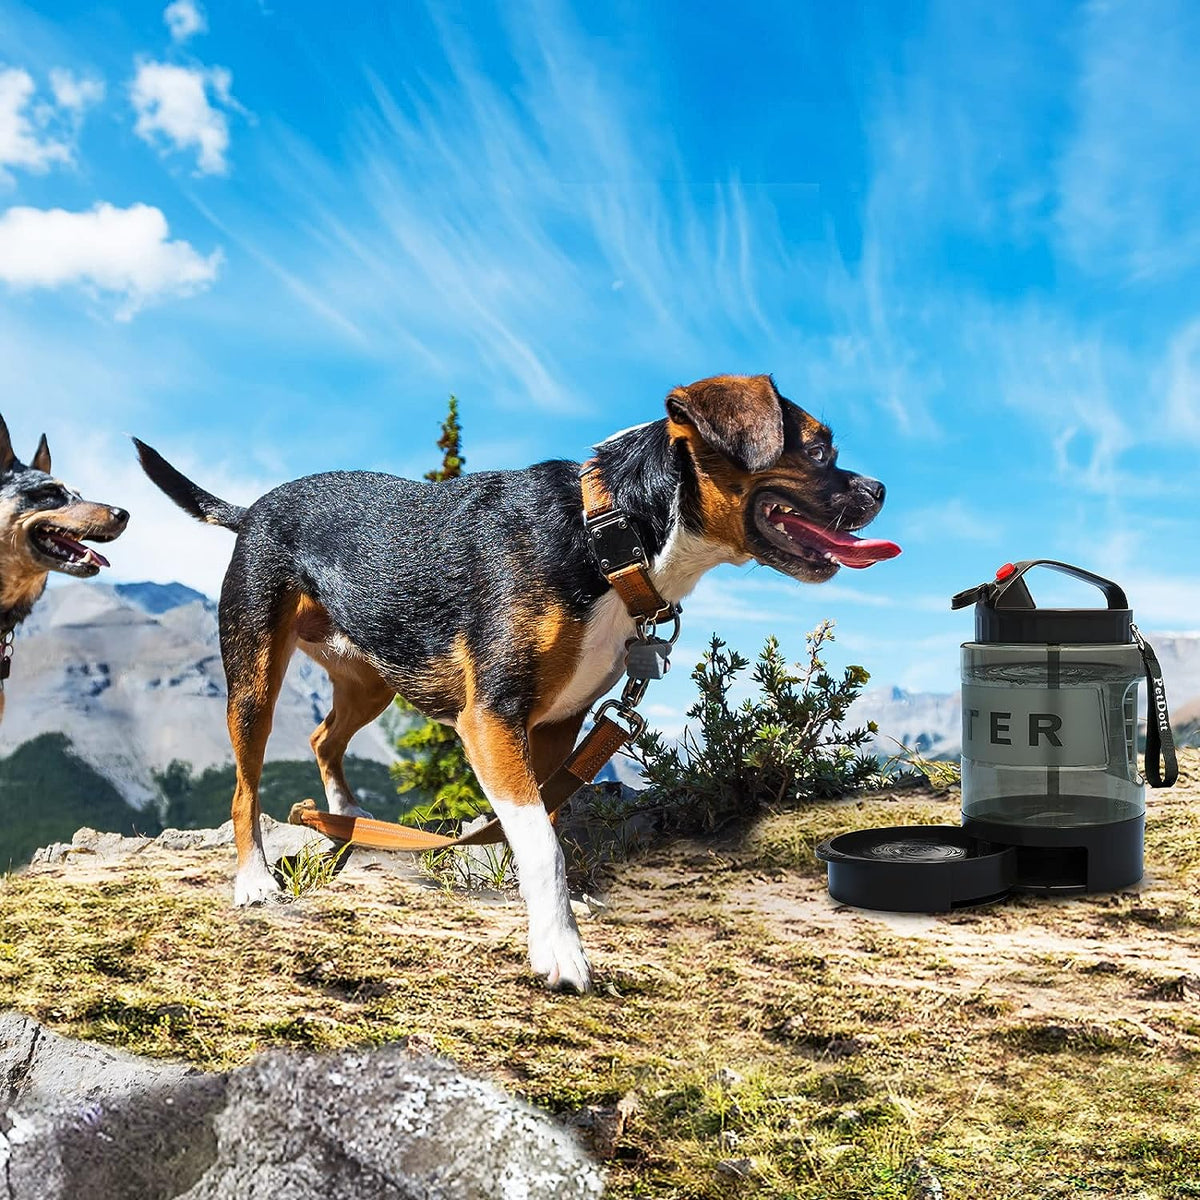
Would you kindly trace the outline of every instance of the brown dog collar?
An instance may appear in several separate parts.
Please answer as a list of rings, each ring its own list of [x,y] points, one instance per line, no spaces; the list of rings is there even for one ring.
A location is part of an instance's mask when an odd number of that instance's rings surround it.
[[[663,598],[652,580],[642,532],[634,518],[617,506],[601,476],[598,462],[593,459],[584,464],[580,474],[584,519],[590,550],[599,569],[620,597],[634,618],[649,622],[666,620],[676,612],[674,606]]]

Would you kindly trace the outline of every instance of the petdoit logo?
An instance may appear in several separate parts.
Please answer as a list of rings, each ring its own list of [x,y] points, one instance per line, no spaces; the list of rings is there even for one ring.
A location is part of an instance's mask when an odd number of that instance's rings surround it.
[[[1161,726],[1169,720],[1166,694],[1164,681],[1157,677],[1153,682],[1155,697],[1155,709]]]

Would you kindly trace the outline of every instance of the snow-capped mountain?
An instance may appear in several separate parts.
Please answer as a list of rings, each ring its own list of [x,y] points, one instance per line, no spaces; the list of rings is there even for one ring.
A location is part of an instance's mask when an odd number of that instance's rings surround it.
[[[183,585],[140,584],[109,586],[90,582],[50,588],[17,634],[4,723],[0,727],[0,755],[45,732],[66,733],[77,755],[112,782],[129,803],[140,808],[158,797],[151,774],[179,758],[199,769],[232,761],[225,719],[225,682],[219,654],[215,604]],[[331,690],[326,673],[300,653],[294,657],[278,703],[267,753],[269,759],[309,759],[309,735],[329,710]],[[359,732],[349,753],[387,763],[394,757],[386,734],[376,723]]]
[[[880,758],[888,758],[901,752],[904,747],[917,751],[927,758],[953,758],[961,752],[961,719],[958,693],[912,693],[897,687],[887,689],[873,689],[863,694],[850,709],[849,724],[855,726],[874,721],[880,728],[870,747]]]

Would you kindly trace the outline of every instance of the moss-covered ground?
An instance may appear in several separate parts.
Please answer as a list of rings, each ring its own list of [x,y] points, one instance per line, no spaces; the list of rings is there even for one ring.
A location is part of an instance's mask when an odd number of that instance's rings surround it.
[[[747,840],[667,845],[619,869],[600,914],[581,923],[597,976],[597,992],[584,998],[545,993],[524,967],[523,913],[517,904],[429,886],[412,877],[350,866],[327,887],[288,905],[235,913],[229,906],[230,862],[225,851],[140,855],[116,868],[75,863],[8,876],[0,887],[0,1007],[28,1012],[60,1032],[214,1068],[238,1065],[269,1044],[324,1048],[411,1038],[559,1114],[637,1094],[639,1104],[608,1167],[614,1197],[930,1197],[933,1176],[947,1198],[1158,1200],[1200,1196],[1200,753],[1185,757],[1185,787],[1151,796],[1146,880],[1125,894],[1050,901],[1031,897],[939,917],[897,917],[840,908],[829,899],[811,847],[827,833],[872,824],[955,820],[955,799],[907,793],[771,816]]]

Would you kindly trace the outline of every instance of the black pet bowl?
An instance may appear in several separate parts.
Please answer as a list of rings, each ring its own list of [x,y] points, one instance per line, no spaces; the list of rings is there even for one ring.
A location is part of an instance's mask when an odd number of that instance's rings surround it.
[[[1016,883],[1017,849],[983,841],[957,826],[916,825],[854,831],[826,840],[815,849],[817,857],[828,864],[828,889],[833,898],[846,905],[895,912],[935,913],[1002,898]]]

